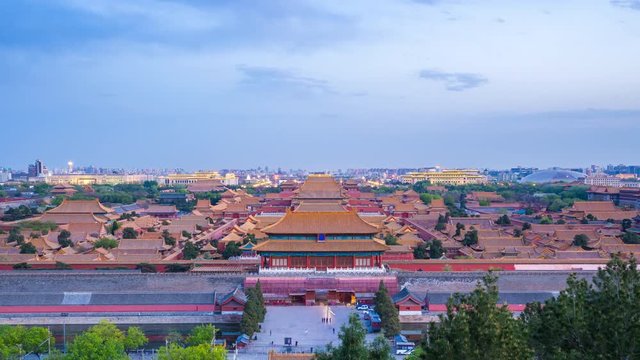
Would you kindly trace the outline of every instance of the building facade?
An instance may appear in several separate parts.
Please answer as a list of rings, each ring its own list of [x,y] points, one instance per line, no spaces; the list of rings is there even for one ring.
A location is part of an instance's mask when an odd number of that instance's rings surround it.
[[[401,177],[402,182],[408,184],[414,184],[421,181],[427,181],[432,184],[443,185],[455,185],[478,184],[482,184],[488,182],[488,178],[484,175],[480,174],[480,171],[475,169],[444,169],[439,170],[420,172],[409,172]]]

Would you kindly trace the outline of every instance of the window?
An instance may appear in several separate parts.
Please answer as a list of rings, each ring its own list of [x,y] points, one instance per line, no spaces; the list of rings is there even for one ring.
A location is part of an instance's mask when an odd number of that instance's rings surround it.
[[[371,259],[369,258],[356,258],[355,261],[355,266],[358,267],[370,267],[371,265]]]
[[[287,267],[287,258],[272,258],[272,266],[275,267]]]

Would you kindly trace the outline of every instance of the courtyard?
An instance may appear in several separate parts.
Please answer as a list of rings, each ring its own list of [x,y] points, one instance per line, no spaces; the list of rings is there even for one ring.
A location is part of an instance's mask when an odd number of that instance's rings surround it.
[[[341,326],[347,322],[350,314],[358,312],[352,306],[335,306],[317,305],[315,306],[268,306],[266,317],[261,332],[256,334],[257,340],[252,341],[248,347],[238,351],[237,359],[265,359],[267,353],[271,350],[279,352],[286,352],[307,353],[322,350],[331,343],[336,347],[339,343],[338,334]],[[367,342],[372,341],[376,334],[367,334]],[[291,338],[291,346],[285,344],[285,338]],[[329,317],[332,322],[323,322],[322,317]],[[231,352],[229,358],[233,359],[235,355]]]

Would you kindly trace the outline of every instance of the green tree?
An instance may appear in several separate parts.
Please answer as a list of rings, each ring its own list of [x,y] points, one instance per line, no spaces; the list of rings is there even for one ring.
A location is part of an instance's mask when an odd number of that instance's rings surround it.
[[[434,259],[438,259],[442,257],[444,253],[444,249],[440,240],[436,239],[435,239],[430,242],[429,247],[429,258]]]
[[[583,234],[578,234],[574,236],[573,243],[574,246],[583,247],[581,248],[586,248],[590,239],[589,238],[587,235]]]
[[[238,244],[234,242],[229,242],[225,247],[222,254],[224,259],[229,259],[230,257],[234,257],[239,256],[242,254],[242,250],[240,249]]]
[[[393,360],[394,358],[391,353],[391,347],[388,341],[382,336],[377,336],[374,340],[369,347],[368,352],[368,359],[373,360]]]
[[[215,334],[217,330],[212,324],[208,324],[204,325],[200,325],[192,329],[190,334],[187,339],[187,344],[190,346],[195,346],[203,344],[208,345],[212,344],[214,337],[215,339]]]
[[[186,260],[190,260],[195,259],[199,256],[200,250],[197,245],[196,245],[191,242],[187,241],[185,244],[183,251],[183,258]]]
[[[175,273],[182,272],[186,272],[190,270],[191,269],[191,265],[185,264],[168,264],[166,268],[166,272]]]
[[[227,356],[227,352],[225,348],[221,346],[211,346],[207,344],[201,344],[196,346],[182,347],[180,345],[172,343],[168,347],[164,346],[158,350],[158,360],[226,360]]]
[[[456,223],[456,230],[454,236],[459,236],[461,235],[461,231],[465,229],[465,225],[461,223]]]
[[[530,341],[539,359],[636,359],[640,351],[638,340],[640,333],[640,309],[637,305],[640,300],[640,276],[635,259],[625,262],[616,257],[609,262],[606,268],[598,270],[591,284],[583,279],[578,280],[575,275],[571,275],[567,281],[567,287],[556,297],[551,298],[542,305],[538,303],[529,304],[521,316],[530,333]]]
[[[124,347],[126,352],[129,353],[133,351],[137,350],[141,348],[148,343],[148,339],[140,328],[135,326],[132,326],[127,329],[124,340]]]
[[[384,240],[386,245],[397,245],[398,243],[398,238],[395,236],[391,234],[387,234],[386,236],[385,234]]]
[[[441,231],[446,229],[446,225],[448,221],[446,217],[441,214],[438,217],[438,219],[435,228],[436,231]]]
[[[64,229],[59,233],[59,234],[57,238],[58,239],[58,243],[63,247],[69,247],[73,245],[72,241],[70,240],[71,234],[68,230]]]
[[[15,242],[19,245],[22,245],[24,242],[24,236],[20,233],[20,229],[16,227],[14,227],[9,231],[9,235],[7,238],[7,243],[10,243]]]
[[[547,224],[553,224],[553,221],[551,217],[547,216],[543,216],[540,221],[539,223],[542,224],[546,225]]]
[[[626,230],[632,227],[632,221],[629,219],[623,219],[621,223],[622,231],[626,231],[624,232],[628,231]]]
[[[456,294],[448,300],[446,315],[440,315],[440,323],[431,323],[425,339],[421,345],[423,351],[419,359],[438,360],[442,359],[493,360],[507,360],[532,359],[532,352],[528,344],[525,328],[519,320],[513,318],[511,313],[506,306],[497,306],[498,297],[497,278],[491,274],[485,277],[471,294]]]
[[[113,221],[109,229],[109,233],[112,235],[115,235],[116,231],[121,227],[120,223],[117,221]]]
[[[511,221],[507,214],[503,214],[505,215],[500,216],[496,222],[499,225],[508,226],[506,225],[511,225]]]
[[[70,360],[128,360],[128,356],[125,352],[125,335],[114,325],[105,320],[90,328],[86,331],[75,337],[70,346],[66,357]]]
[[[522,231],[530,230],[531,228],[531,224],[527,222],[523,223],[522,227]]]
[[[382,324],[382,329],[386,337],[396,336],[400,331],[400,324],[398,311],[393,302],[383,282],[380,280],[379,288],[375,295],[374,299],[376,312],[379,314]]]
[[[351,314],[347,324],[342,325],[339,334],[340,341],[340,346],[336,347],[328,346],[326,350],[318,354],[317,360],[368,360],[370,355],[369,351],[365,344],[366,331],[363,326],[357,314]]]
[[[137,238],[137,234],[135,230],[133,228],[129,227],[124,227],[122,235],[123,239],[135,239]]]
[[[23,254],[35,254],[37,251],[36,247],[33,244],[29,243],[22,243],[24,244],[20,245],[20,253]]]
[[[101,238],[94,243],[94,247],[97,248],[112,249],[117,247],[118,245],[118,241],[114,239],[108,238]]]
[[[162,236],[166,245],[174,246],[176,243],[176,239],[173,237],[171,235],[168,230],[164,229],[162,233]]]
[[[136,265],[137,270],[138,269],[141,270],[142,273],[155,273],[157,272],[157,268],[154,264],[146,263],[140,263]]]
[[[622,236],[622,241],[626,244],[640,244],[640,236],[637,234],[629,232],[625,232]]]
[[[413,253],[415,259],[423,259],[427,258],[427,247],[426,243],[421,243],[416,247],[414,248]]]
[[[469,231],[466,232],[464,237],[462,241],[463,245],[467,246],[471,246],[477,244],[478,242],[478,232],[475,228],[471,227]]]

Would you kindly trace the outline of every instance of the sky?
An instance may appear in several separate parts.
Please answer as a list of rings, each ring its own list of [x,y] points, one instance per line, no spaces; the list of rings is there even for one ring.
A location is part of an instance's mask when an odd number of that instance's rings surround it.
[[[261,166],[317,170],[378,167],[421,167],[425,166],[499,168],[515,166],[564,167],[640,162],[640,0],[349,0],[254,0],[165,0],[0,0],[0,166],[23,168],[37,158],[52,168],[63,167],[71,159],[77,164],[124,168],[180,168],[191,169],[251,168]]]

